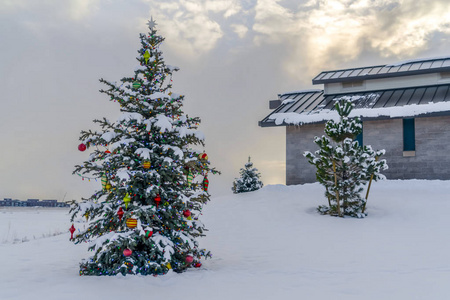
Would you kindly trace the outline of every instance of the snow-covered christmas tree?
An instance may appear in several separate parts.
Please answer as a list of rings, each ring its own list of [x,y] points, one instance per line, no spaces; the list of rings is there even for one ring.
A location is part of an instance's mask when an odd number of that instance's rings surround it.
[[[386,152],[383,150],[375,151],[368,145],[361,145],[353,139],[362,132],[362,123],[359,118],[348,118],[349,115],[354,106],[350,98],[346,97],[342,97],[336,102],[335,106],[340,118],[339,123],[332,120],[328,121],[325,126],[325,134],[328,136],[316,137],[314,141],[320,148],[314,154],[310,152],[305,152],[304,156],[308,159],[310,163],[316,166],[317,170],[316,175],[317,181],[325,187],[325,196],[327,197],[329,206],[318,206],[319,213],[341,216],[345,215],[362,218],[366,215],[364,211],[366,204],[369,190],[367,192],[365,198],[360,195],[363,190],[363,186],[369,182],[369,189],[371,181],[385,178],[380,172],[387,169],[386,161],[378,159]]]
[[[263,187],[263,183],[260,179],[260,173],[258,173],[258,169],[253,168],[253,164],[250,160],[250,155],[248,161],[245,165],[245,167],[240,169],[240,173],[241,177],[239,178],[235,178],[232,188],[233,193],[241,193],[253,191],[257,190]]]
[[[114,123],[105,118],[93,121],[101,127],[101,131],[90,130],[81,132],[79,151],[91,150],[89,157],[84,163],[75,167],[74,173],[86,178],[100,179],[103,187],[81,203],[73,203],[71,221],[86,217],[87,223],[85,230],[72,228],[76,233],[73,237],[74,243],[89,242],[94,255],[80,264],[80,275],[105,275],[128,274],[159,275],[171,271],[181,272],[187,268],[201,266],[200,259],[209,257],[211,252],[199,248],[196,238],[204,235],[205,227],[198,219],[204,205],[209,199],[207,174],[218,172],[210,168],[207,155],[201,150],[192,150],[197,145],[203,146],[204,135],[196,129],[201,119],[188,117],[182,110],[184,96],[171,92],[172,73],[179,68],[165,64],[160,46],[164,39],[158,35],[153,19],[148,22],[149,34],[140,34],[140,46],[137,59],[139,64],[131,77],[122,78],[118,83],[100,79],[109,88],[101,91],[120,106],[121,115]]]

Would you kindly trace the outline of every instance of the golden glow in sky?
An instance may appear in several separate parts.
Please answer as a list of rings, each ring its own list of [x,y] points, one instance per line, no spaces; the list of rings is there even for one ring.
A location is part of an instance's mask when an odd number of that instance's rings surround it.
[[[311,85],[311,79],[323,70],[394,63],[399,60],[450,55],[450,5],[447,0],[304,0],[237,0],[217,1],[195,0],[151,0],[129,1],[85,0],[2,0],[0,4],[0,86],[2,106],[0,113],[0,138],[2,145],[0,160],[0,197],[61,199],[67,193],[67,199],[79,199],[100,183],[87,183],[72,174],[73,166],[83,161],[85,155],[77,151],[79,131],[93,128],[92,119],[105,116],[114,120],[119,114],[118,109],[98,92],[101,87],[98,78],[117,80],[132,73],[136,64],[135,58],[139,40],[138,33],[147,31],[146,22],[153,16],[160,34],[166,38],[162,49],[167,63],[182,68],[174,77],[174,92],[186,95],[185,112],[202,119],[201,129],[206,135],[206,149],[213,165],[223,172],[211,179],[211,193],[231,192],[231,184],[250,154],[255,167],[259,169],[264,183],[284,183],[285,128],[260,128],[256,123],[269,113],[268,101],[276,99],[277,94],[289,91],[323,87]]]

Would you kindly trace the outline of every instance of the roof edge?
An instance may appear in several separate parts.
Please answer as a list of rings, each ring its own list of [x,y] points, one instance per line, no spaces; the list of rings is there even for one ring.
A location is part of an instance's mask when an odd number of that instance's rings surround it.
[[[398,72],[392,73],[374,74],[370,74],[359,76],[348,77],[344,78],[322,79],[318,80],[314,79],[312,81],[313,85],[317,84],[330,83],[347,82],[365,80],[397,77],[417,75],[433,73],[445,72],[450,71],[450,66],[445,66],[447,67],[443,67],[428,69],[409,71]],[[317,78],[323,72],[316,76]],[[329,72],[334,72],[333,70]],[[338,72],[340,71],[335,71]]]

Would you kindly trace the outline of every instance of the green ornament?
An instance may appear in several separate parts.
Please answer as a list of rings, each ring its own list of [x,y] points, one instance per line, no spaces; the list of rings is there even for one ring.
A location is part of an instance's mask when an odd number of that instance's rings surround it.
[[[141,85],[141,83],[137,81],[133,82],[132,86],[134,89],[138,89]]]
[[[148,61],[150,57],[150,52],[149,54],[148,50],[146,50],[143,56],[145,60],[145,64],[148,64]]]
[[[187,176],[187,179],[188,187],[190,187],[193,179],[193,175],[190,169]]]
[[[125,197],[124,196],[123,201],[125,203],[125,207],[127,210],[128,206],[128,205],[131,200],[131,199],[128,193],[127,193]]]
[[[102,189],[103,188],[105,191],[107,183],[107,178],[105,174],[103,174],[101,178]]]

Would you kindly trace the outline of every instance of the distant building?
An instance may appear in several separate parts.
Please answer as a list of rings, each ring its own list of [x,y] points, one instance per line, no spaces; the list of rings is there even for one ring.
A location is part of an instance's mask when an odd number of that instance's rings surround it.
[[[363,122],[363,133],[356,139],[362,144],[370,145],[375,149],[386,149],[385,158],[390,168],[384,172],[388,179],[435,179],[450,180],[450,97],[450,57],[415,60],[389,65],[372,66],[322,72],[312,80],[312,84],[324,84],[323,90],[308,90],[279,94],[278,99],[270,102],[270,108],[275,110],[258,123],[261,127],[286,126],[286,184],[310,183],[316,181],[315,168],[302,156],[305,151],[315,152],[317,145],[313,142],[314,136],[322,136],[324,132],[324,124],[331,119],[338,119],[334,107],[336,100],[344,96],[351,98],[355,106],[350,116],[360,116]]]
[[[10,198],[5,198],[2,200],[0,200],[0,206],[9,207],[68,207],[71,205],[61,202],[56,201],[58,200],[45,200],[39,201],[39,199],[29,199],[26,201],[17,200],[13,200]]]

